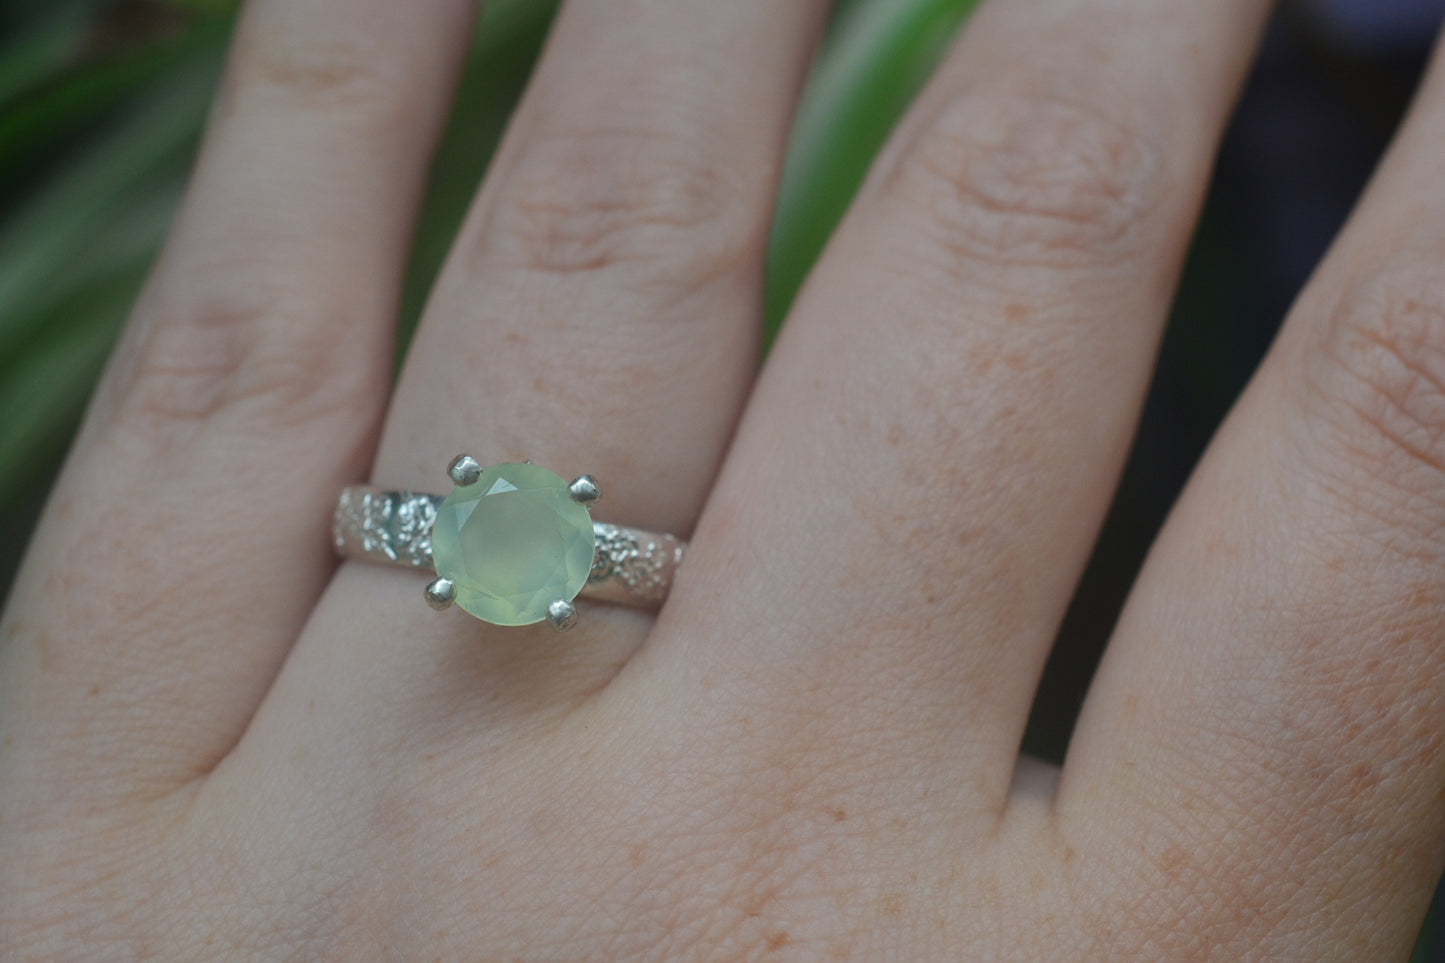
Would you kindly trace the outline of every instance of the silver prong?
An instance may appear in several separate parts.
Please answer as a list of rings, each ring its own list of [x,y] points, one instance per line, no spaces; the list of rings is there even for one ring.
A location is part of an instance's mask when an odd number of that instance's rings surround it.
[[[557,632],[567,631],[576,624],[578,616],[576,608],[571,602],[561,599],[550,602],[548,609],[547,620]]]
[[[460,487],[466,487],[476,483],[482,471],[482,467],[476,459],[469,455],[462,454],[455,457],[448,466],[448,474],[454,484]]]
[[[439,576],[427,585],[425,592],[426,601],[434,610],[441,611],[452,605],[455,600],[455,587],[452,581],[444,577]]]
[[[568,488],[571,499],[575,502],[589,508],[601,498],[601,490],[593,476],[583,474],[579,476],[570,482]]]

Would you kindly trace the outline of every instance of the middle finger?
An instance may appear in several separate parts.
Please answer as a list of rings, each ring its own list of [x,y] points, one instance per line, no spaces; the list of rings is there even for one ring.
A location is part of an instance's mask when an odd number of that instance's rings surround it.
[[[748,684],[715,687],[756,717],[760,701],[792,714],[811,705],[833,743],[853,736],[875,747],[881,720],[949,755],[971,782],[966,800],[988,810],[1003,802],[1040,667],[1111,496],[1220,130],[1268,7],[1266,0],[1079,0],[1067,3],[986,3],[901,129],[800,299],[752,400],[668,612],[700,621],[676,643],[658,634],[624,672],[657,691],[657,673],[681,680],[679,698],[695,706],[708,679],[746,679]]]
[[[826,4],[823,0],[779,4],[768,0],[582,0],[564,5],[535,76],[436,285],[395,395],[372,476],[380,486],[445,491],[447,461],[462,450],[487,463],[530,460],[565,477],[590,472],[605,490],[596,514],[612,522],[686,535],[705,497],[757,365],[763,244],[788,121]],[[464,691],[484,684],[516,701],[547,703],[596,686],[645,632],[650,620],[618,607],[586,606],[577,629],[555,640],[547,626],[495,629],[453,610],[437,616],[426,608],[417,576],[355,564],[344,568],[324,603],[317,629],[347,624],[356,612],[366,612],[377,652],[361,658],[356,637],[320,659],[369,665],[378,687],[397,692],[396,677],[464,672]],[[432,671],[418,654],[466,653]]]
[[[787,125],[824,2],[616,0],[566,4],[537,75],[435,291],[393,405],[374,473],[384,483],[433,484],[458,445],[471,443],[483,461],[529,457],[562,471],[587,471],[609,483],[606,505],[628,523],[686,532],[702,503],[756,367],[762,247]]]

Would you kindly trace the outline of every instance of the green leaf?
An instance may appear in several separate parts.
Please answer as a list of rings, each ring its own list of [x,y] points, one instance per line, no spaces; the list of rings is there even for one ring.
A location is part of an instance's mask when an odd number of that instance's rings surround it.
[[[74,63],[82,50],[94,20],[93,4],[59,4],[42,19],[17,35],[0,51],[0,112],[8,111],[16,100],[55,78]]]
[[[106,229],[139,208],[152,211],[151,223],[156,222],[155,206],[174,203],[205,114],[212,87],[213,65],[205,59],[176,74],[174,81],[127,112],[88,149],[59,171],[0,226],[0,364],[10,363],[13,353],[33,334],[44,319],[46,300],[75,282],[92,257],[106,258],[95,242],[106,235]],[[151,255],[142,250],[148,241],[152,251],[161,238],[154,234],[146,237],[123,237],[116,239],[146,262]]]
[[[211,15],[227,15],[236,11],[240,5],[240,0],[157,0],[167,6],[185,11]]]
[[[47,157],[57,148],[116,109],[162,85],[172,88],[190,84],[197,60],[206,62],[213,77],[222,59],[229,22],[224,20],[203,21],[176,37],[150,41],[123,54],[80,64],[50,83],[39,86],[0,109],[0,178],[7,178]]]
[[[27,353],[21,362],[0,368],[0,410],[6,413],[0,424],[0,507],[8,506],[12,499],[55,463],[67,447],[88,396],[113,343],[114,335],[137,293],[140,277],[135,272],[125,272],[72,291],[58,317],[75,322],[56,325],[59,333]]]

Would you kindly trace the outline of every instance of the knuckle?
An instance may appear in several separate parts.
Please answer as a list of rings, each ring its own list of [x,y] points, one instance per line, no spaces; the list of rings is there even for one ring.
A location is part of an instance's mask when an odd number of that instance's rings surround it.
[[[762,221],[751,214],[758,206],[748,203],[747,186],[699,143],[685,136],[641,130],[586,128],[543,134],[527,147],[507,174],[479,239],[477,257],[483,263],[559,275],[625,270],[666,286],[693,287],[736,266],[761,243]]]
[[[416,109],[411,86],[382,48],[353,38],[321,40],[309,37],[305,39],[275,32],[262,34],[243,30],[236,42],[222,97],[223,106],[251,97],[275,98],[340,122],[366,128],[391,129]]]
[[[114,421],[164,443],[201,429],[219,419],[252,422],[269,431],[371,411],[378,389],[372,366],[335,335],[346,327],[307,299],[256,292],[248,297],[221,297],[183,308],[160,309],[125,378]]]
[[[976,262],[1063,268],[1097,266],[1119,261],[1139,248],[1142,221],[1158,200],[1161,163],[1149,126],[1104,106],[1051,93],[1009,85],[968,91],[949,100],[908,143],[883,181],[882,195],[919,218],[928,239],[953,264]]]
[[[1331,430],[1332,456],[1342,452],[1351,470],[1361,470],[1372,486],[1384,480],[1415,498],[1424,496],[1437,505],[1445,499],[1445,276],[1428,259],[1408,252],[1367,280],[1348,289],[1325,314],[1303,355],[1302,382],[1313,407]]]

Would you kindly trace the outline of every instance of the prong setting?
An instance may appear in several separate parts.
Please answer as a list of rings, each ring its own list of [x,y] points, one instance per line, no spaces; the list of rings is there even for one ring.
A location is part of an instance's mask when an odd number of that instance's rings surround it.
[[[601,490],[593,476],[583,474],[574,479],[569,483],[568,490],[570,496],[573,501],[590,509],[601,498]]]
[[[547,620],[554,630],[561,632],[567,631],[576,624],[578,617],[576,608],[573,603],[564,599],[557,599],[548,605]]]
[[[454,583],[449,579],[439,576],[429,583],[425,590],[425,598],[430,607],[438,612],[451,606],[455,601],[456,594]]]
[[[454,484],[460,487],[466,487],[476,483],[481,474],[483,469],[479,462],[471,456],[466,454],[456,455],[447,468],[448,475]]]

